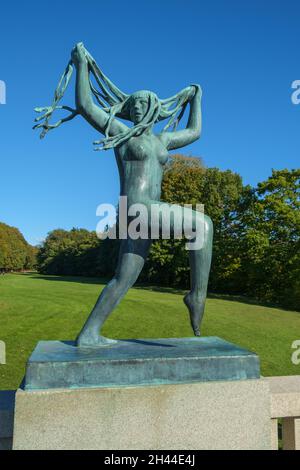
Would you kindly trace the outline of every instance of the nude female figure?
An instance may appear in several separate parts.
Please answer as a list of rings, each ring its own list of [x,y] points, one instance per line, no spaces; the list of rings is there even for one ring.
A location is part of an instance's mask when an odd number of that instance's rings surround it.
[[[143,90],[128,96],[116,106],[113,114],[94,102],[89,78],[90,70],[87,52],[82,43],[78,43],[71,53],[72,62],[76,69],[76,114],[79,114],[100,133],[106,135],[105,148],[114,148],[115,155],[120,175],[120,195],[128,197],[128,207],[135,203],[144,203],[150,210],[151,204],[164,204],[160,200],[164,166],[168,159],[169,151],[183,147],[197,140],[201,131],[201,88],[197,85],[189,86],[175,96],[184,107],[189,104],[189,116],[186,128],[182,130],[155,134],[153,130],[154,123],[164,118],[165,115],[163,111],[172,99],[162,101],[152,92]],[[139,239],[135,240],[129,238],[121,241],[118,264],[115,276],[105,287],[77,338],[77,347],[95,347],[108,345],[116,341],[101,336],[101,329],[105,321],[136,281],[144,265],[152,240]],[[191,275],[191,291],[183,298],[189,312],[191,325],[195,335],[200,337],[200,327],[204,311],[211,260],[213,231],[213,226],[210,218],[198,212],[185,209],[184,217],[189,219],[190,224],[196,229],[196,223],[202,224],[203,242],[201,249],[189,251],[189,256]],[[121,116],[133,122],[133,129],[127,126],[114,116]],[[182,208],[177,205],[178,213],[182,214]],[[117,88],[114,94],[120,93]]]

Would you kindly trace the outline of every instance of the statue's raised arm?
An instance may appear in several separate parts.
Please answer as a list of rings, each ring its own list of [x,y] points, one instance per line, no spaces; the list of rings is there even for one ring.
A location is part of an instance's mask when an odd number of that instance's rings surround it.
[[[160,136],[166,147],[170,150],[176,149],[190,144],[197,140],[200,136],[201,132],[202,119],[201,114],[201,99],[202,93],[200,85],[192,85],[183,90],[177,96],[183,95],[189,101],[190,107],[190,111],[186,129],[181,130],[172,132],[163,132]]]
[[[90,70],[89,65],[93,65],[93,59],[86,51],[82,43],[78,43],[74,48],[71,55],[72,61],[75,66],[77,71],[76,84],[76,90],[75,94],[76,100],[76,110],[97,130],[105,136],[110,116],[110,113],[94,103],[92,96],[91,82],[90,81],[89,74]],[[128,127],[120,121],[113,118],[110,124],[109,136],[114,136],[124,132],[128,131]],[[99,95],[105,99],[105,97],[98,92],[97,96],[101,99]],[[102,100],[102,104],[106,105]]]

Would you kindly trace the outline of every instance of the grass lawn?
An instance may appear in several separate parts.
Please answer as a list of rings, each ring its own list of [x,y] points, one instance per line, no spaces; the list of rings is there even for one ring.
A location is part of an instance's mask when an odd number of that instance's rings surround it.
[[[87,278],[44,276],[33,274],[10,274],[0,277],[0,340],[6,341],[7,355],[7,365],[0,365],[0,389],[16,389],[23,378],[27,358],[39,340],[70,340],[76,337],[104,285],[99,279]],[[246,299],[224,298],[215,296],[208,299],[202,332],[205,336],[218,336],[256,352],[261,358],[262,375],[287,375],[300,374],[300,365],[292,365],[291,358],[292,351],[291,346],[293,341],[300,338],[300,313],[249,303]],[[106,323],[102,333],[113,338],[140,338],[183,337],[192,336],[187,311],[182,301],[182,293],[175,290],[136,287],[130,290],[124,299]]]

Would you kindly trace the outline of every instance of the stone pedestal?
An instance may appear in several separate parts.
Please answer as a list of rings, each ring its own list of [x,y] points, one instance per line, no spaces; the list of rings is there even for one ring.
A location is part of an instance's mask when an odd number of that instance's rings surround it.
[[[271,449],[270,405],[269,386],[263,379],[248,380],[182,384],[121,387],[109,387],[26,391],[18,390],[16,396],[14,435],[14,449],[60,449],[145,450],[250,449]]]
[[[259,359],[257,355],[216,337],[198,338],[121,340],[109,346],[100,348],[77,348],[73,343],[56,341],[40,342],[28,361],[23,389],[18,390],[16,396],[14,439],[14,449],[100,449],[104,450],[223,449],[269,449],[271,445],[269,387],[260,377]]]

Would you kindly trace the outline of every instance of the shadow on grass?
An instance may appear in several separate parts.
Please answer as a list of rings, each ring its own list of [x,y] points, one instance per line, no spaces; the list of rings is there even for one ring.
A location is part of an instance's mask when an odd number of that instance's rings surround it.
[[[31,279],[38,280],[54,281],[56,282],[60,281],[65,282],[75,282],[85,284],[106,284],[110,280],[106,278],[94,277],[77,276],[49,275],[41,275],[37,273],[36,274],[28,273],[23,273],[20,275],[30,277]]]
[[[51,275],[44,275],[36,273],[23,273],[19,275],[30,277],[32,279],[38,280],[70,282],[74,282],[86,284],[107,284],[112,278],[92,277],[79,276]],[[184,295],[187,291],[187,290],[177,288],[162,286],[155,286],[143,283],[138,283],[133,286],[133,288],[160,292],[164,293]]]
[[[44,275],[36,273],[21,273],[20,275],[29,277],[33,279],[50,281],[75,282],[85,284],[96,284],[100,285],[107,284],[110,280],[110,278],[95,277],[75,276]],[[208,298],[212,299],[239,302],[244,304],[260,306],[267,308],[275,308],[289,312],[296,310],[289,309],[278,304],[269,302],[262,302],[256,299],[241,295],[237,295],[220,293],[208,293]],[[163,286],[155,286],[144,283],[138,283],[132,288],[156,292],[181,295],[186,295],[187,289]]]
[[[275,308],[285,311],[289,312],[294,310],[283,307],[278,304],[269,302],[262,302],[257,299],[248,297],[247,296],[230,294],[216,293],[211,292],[207,294],[207,298],[212,299],[229,301],[242,303],[244,304],[260,306],[267,308]],[[185,295],[188,290],[186,289],[172,288],[161,286],[152,286],[145,284],[137,284],[134,288],[160,292],[166,292],[164,293],[174,294]]]

